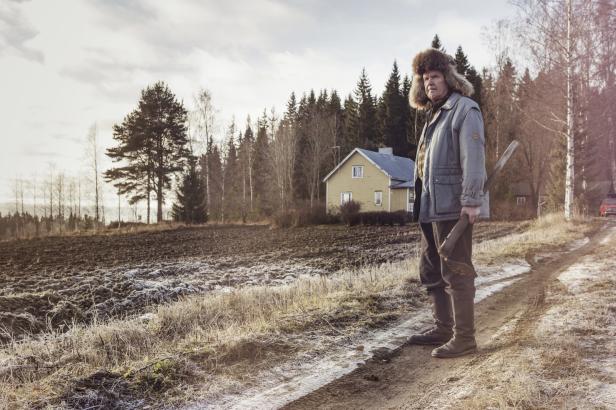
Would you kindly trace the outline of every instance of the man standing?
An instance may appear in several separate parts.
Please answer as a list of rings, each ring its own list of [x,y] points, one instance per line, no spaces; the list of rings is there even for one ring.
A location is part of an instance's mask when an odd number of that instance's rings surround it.
[[[432,356],[442,358],[456,357],[476,352],[474,320],[475,275],[465,275],[452,272],[438,254],[438,248],[461,216],[467,214],[470,224],[457,243],[450,259],[458,263],[464,263],[474,271],[471,259],[472,249],[472,225],[479,215],[483,199],[483,186],[486,179],[484,130],[482,116],[478,106],[469,96],[473,94],[473,86],[457,72],[455,63],[452,57],[436,49],[428,49],[418,54],[413,61],[414,78],[410,94],[410,103],[413,108],[427,110],[427,120],[420,139],[415,164],[415,217],[419,222],[422,234],[419,269],[421,282],[426,287],[432,303],[434,322],[434,327],[423,333],[411,336],[407,343],[439,346],[432,351]]]

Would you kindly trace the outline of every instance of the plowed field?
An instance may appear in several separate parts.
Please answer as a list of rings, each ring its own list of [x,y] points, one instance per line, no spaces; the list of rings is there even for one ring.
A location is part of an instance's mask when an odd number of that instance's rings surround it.
[[[419,236],[416,224],[402,227],[367,227],[323,226],[289,229],[271,229],[266,226],[212,226],[133,234],[60,237],[4,242],[0,244],[0,341],[51,328],[61,329],[73,322],[82,323],[97,318],[101,319],[145,312],[150,305],[178,299],[181,295],[224,290],[240,286],[285,284],[302,275],[327,275],[341,269],[399,260],[415,252]],[[520,228],[519,224],[487,222],[476,225],[474,238],[478,241],[504,235]]]

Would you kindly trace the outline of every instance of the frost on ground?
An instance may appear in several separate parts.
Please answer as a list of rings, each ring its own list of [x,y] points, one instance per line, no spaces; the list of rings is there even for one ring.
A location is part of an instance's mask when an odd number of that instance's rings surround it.
[[[429,326],[432,320],[429,309],[423,308],[392,326],[374,330],[364,331],[354,335],[340,334],[321,337],[318,352],[313,348],[311,354],[305,353],[272,369],[265,370],[255,378],[261,381],[250,387],[236,385],[220,397],[213,399],[207,398],[208,407],[219,408],[278,408],[315,390],[326,384],[351,372],[368,360],[398,348],[403,345],[410,335]],[[530,266],[525,260],[513,259],[498,266],[478,266],[477,291],[475,302],[479,302],[519,280],[522,276],[530,271]],[[187,408],[192,409],[202,408],[204,400]]]

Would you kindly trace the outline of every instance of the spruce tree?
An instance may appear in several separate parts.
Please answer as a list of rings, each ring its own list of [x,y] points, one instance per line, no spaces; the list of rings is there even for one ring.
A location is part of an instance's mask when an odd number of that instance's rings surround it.
[[[444,46],[443,48],[439,37],[438,34],[435,34],[431,43],[431,48],[432,48],[445,52]]]
[[[408,157],[415,160],[418,142],[420,137],[423,120],[420,118],[421,112],[412,108],[410,105],[409,99],[411,86],[411,81],[407,75],[405,75],[402,85],[402,93],[404,104],[404,110],[405,112],[404,117],[406,120],[406,131],[408,146]]]
[[[400,88],[400,76],[397,64],[394,60],[392,71],[386,84],[382,99],[381,108],[381,130],[384,145],[393,149],[394,156],[409,156],[409,147],[407,139],[408,120],[409,112],[407,108],[408,102]]]
[[[344,101],[342,122],[343,124],[342,140],[340,144],[340,158],[343,159],[355,148],[361,147],[359,140],[359,106],[350,93]]]
[[[195,157],[191,156],[188,161],[188,166],[183,176],[176,193],[176,202],[173,206],[172,210],[172,214],[175,221],[191,224],[207,222],[207,208],[205,187],[199,171],[197,167],[197,161]]]
[[[470,67],[467,56],[465,54],[461,46],[458,46],[454,58],[456,65],[457,72],[465,76],[467,72]]]
[[[223,175],[222,210],[223,214],[221,218],[223,221],[238,218],[240,214],[241,207],[239,201],[240,185],[241,181],[238,163],[237,150],[235,142],[235,121],[233,120],[228,130],[228,135],[226,153],[224,160]]]
[[[252,172],[254,180],[255,207],[259,214],[265,216],[271,216],[273,212],[271,185],[271,162],[269,156],[269,152],[268,121],[265,109],[263,115],[258,121],[257,128],[257,136],[253,148],[253,168]]]
[[[218,145],[211,143],[210,148],[208,150],[208,161],[207,161],[209,177],[209,196],[210,202],[208,203],[208,207],[210,216],[209,220],[219,221],[222,217],[222,195],[223,173],[222,159]]]
[[[466,77],[473,86],[474,92],[471,97],[480,107],[482,106],[483,84],[482,78],[477,72],[474,66],[470,66],[466,73]]]
[[[454,59],[456,64],[457,71],[461,74],[472,84],[474,89],[474,94],[470,97],[474,100],[481,106],[482,84],[482,80],[474,67],[469,64],[468,58],[463,51],[462,47],[460,45],[457,49]]]
[[[289,121],[294,122],[297,120],[297,108],[298,110],[297,104],[296,97],[294,92],[292,92],[287,103],[287,105],[285,113],[285,119]]]
[[[245,223],[247,217],[248,211],[253,212],[253,194],[254,182],[252,172],[254,135],[251,126],[250,116],[248,116],[246,123],[246,127],[243,138],[238,148],[238,160],[240,165],[242,182],[241,183],[242,207],[241,211],[242,215],[242,219]]]
[[[335,136],[333,148],[332,165],[335,166],[345,157],[341,155],[344,129],[343,118],[343,111],[340,98],[336,90],[332,90],[327,110],[329,114],[333,116],[334,118],[336,130],[335,131]]]
[[[361,147],[373,150],[377,148],[381,140],[378,130],[377,116],[375,99],[372,95],[372,88],[365,69],[363,67],[355,92],[355,96],[358,102],[358,141]]]

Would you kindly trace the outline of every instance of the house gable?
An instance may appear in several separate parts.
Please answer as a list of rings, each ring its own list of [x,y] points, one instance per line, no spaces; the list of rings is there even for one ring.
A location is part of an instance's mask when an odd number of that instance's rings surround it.
[[[354,151],[342,162],[328,178],[326,182],[327,186],[327,210],[332,211],[339,207],[342,193],[351,191],[353,200],[362,203],[362,211],[373,210],[389,210],[389,189],[390,179],[387,174],[359,152]],[[354,166],[363,166],[363,178],[353,178],[352,171]],[[380,206],[375,205],[375,191],[382,191],[382,202]]]

